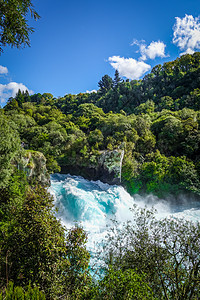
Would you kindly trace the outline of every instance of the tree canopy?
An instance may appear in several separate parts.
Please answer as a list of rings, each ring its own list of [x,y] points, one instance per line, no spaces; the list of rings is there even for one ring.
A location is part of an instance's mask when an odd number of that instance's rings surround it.
[[[75,169],[76,174],[88,177],[87,168],[96,168],[99,156],[105,151],[124,150],[121,178],[124,185],[130,193],[141,192],[151,192],[160,197],[165,197],[167,193],[177,194],[181,192],[193,192],[200,196],[200,161],[199,157],[200,137],[200,122],[199,101],[200,97],[199,82],[200,56],[198,52],[191,55],[184,55],[172,62],[165,63],[154,67],[150,73],[141,80],[123,81],[119,76],[119,72],[115,72],[114,80],[108,75],[103,76],[99,83],[99,90],[95,93],[81,93],[77,95],[68,94],[57,99],[48,93],[31,95],[19,92],[15,98],[10,98],[3,110],[7,118],[14,122],[21,139],[28,149],[41,152],[47,157],[47,167],[50,172],[60,171],[63,167],[68,173]]]
[[[0,53],[3,52],[3,48],[6,46],[16,47],[18,48],[26,46],[30,46],[30,40],[29,35],[34,31],[33,28],[28,25],[27,18],[28,13],[30,12],[31,17],[35,20],[39,19],[39,15],[34,8],[31,0],[0,0]]]

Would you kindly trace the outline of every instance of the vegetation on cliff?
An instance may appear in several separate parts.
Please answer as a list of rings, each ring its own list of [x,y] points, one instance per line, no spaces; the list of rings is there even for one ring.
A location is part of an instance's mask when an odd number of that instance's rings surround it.
[[[63,168],[69,166],[79,169],[95,169],[100,160],[104,160],[108,170],[114,170],[116,166],[112,162],[111,156],[115,154],[120,163],[119,153],[124,153],[122,168],[122,182],[131,193],[140,192],[150,192],[160,196],[170,193],[176,194],[186,190],[200,195],[200,156],[199,152],[200,132],[200,91],[199,87],[200,53],[185,55],[175,61],[156,66],[142,81],[123,81],[116,73],[114,81],[107,74],[100,80],[98,93],[69,95],[56,99],[49,93],[31,95],[19,91],[15,98],[10,98],[5,107],[0,110],[0,291],[0,299],[35,299],[100,299],[199,299],[200,261],[199,253],[200,231],[199,224],[195,225],[189,222],[170,220],[156,221],[151,211],[133,209],[134,223],[127,223],[119,229],[118,223],[111,229],[111,233],[104,242],[103,252],[97,255],[102,258],[105,276],[95,283],[92,279],[89,264],[90,255],[86,248],[87,235],[80,226],[76,225],[67,231],[56,218],[52,199],[45,188],[48,183],[45,166],[45,158],[48,172],[58,172]]]
[[[200,123],[200,91],[199,87],[200,53],[196,52],[192,55],[184,55],[172,62],[167,62],[163,66],[159,65],[153,68],[150,74],[146,75],[143,80],[123,81],[116,73],[113,81],[107,74],[100,80],[98,93],[83,93],[76,95],[67,95],[57,99],[48,93],[31,95],[19,91],[15,98],[10,98],[6,106],[1,111],[1,116],[10,122],[20,137],[25,149],[43,152],[47,160],[47,167],[50,172],[59,172],[62,167],[76,168],[77,173],[79,166],[82,171],[81,175],[87,175],[83,168],[96,169],[100,156],[103,152],[123,149],[125,153],[122,166],[122,182],[131,193],[140,192],[151,192],[159,196],[163,196],[167,193],[178,193],[186,190],[200,194],[200,158],[199,153],[200,133],[199,129]]]

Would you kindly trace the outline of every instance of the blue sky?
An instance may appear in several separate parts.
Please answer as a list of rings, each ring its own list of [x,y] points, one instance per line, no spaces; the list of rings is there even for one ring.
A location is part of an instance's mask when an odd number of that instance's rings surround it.
[[[35,32],[31,35],[31,47],[19,50],[13,48],[5,47],[4,52],[0,57],[0,102],[3,106],[7,98],[14,95],[18,88],[27,89],[31,92],[38,93],[50,92],[56,97],[70,93],[74,94],[98,89],[98,82],[105,73],[113,77],[116,68],[124,78],[136,79],[141,78],[156,64],[172,60],[184,53],[191,53],[200,50],[200,14],[199,1],[195,0],[141,1],[130,0],[124,1],[103,0],[97,1],[36,0],[32,0],[36,10],[42,18],[36,22],[31,19],[29,23],[35,28]]]

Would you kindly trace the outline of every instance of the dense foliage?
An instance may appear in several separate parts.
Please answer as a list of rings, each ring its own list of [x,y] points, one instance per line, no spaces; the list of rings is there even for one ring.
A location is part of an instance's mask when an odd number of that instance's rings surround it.
[[[12,161],[19,150],[20,148],[20,139],[17,131],[13,128],[14,126],[15,125],[8,121],[6,117],[0,114],[0,135],[1,139],[0,144],[0,188],[3,186],[8,184],[8,181],[10,176],[12,172]]]
[[[3,51],[3,47],[10,45],[11,47],[15,47],[20,48],[20,47],[30,45],[30,40],[29,35],[33,32],[33,28],[28,25],[27,18],[28,12],[30,12],[32,18],[36,20],[40,17],[33,7],[32,1],[28,0],[0,0],[0,55]]]
[[[13,282],[15,286],[27,287],[31,283],[37,286],[45,294],[47,298],[56,299],[61,295],[65,295],[66,299],[79,299],[79,295],[83,294],[91,280],[88,269],[90,256],[85,247],[87,239],[86,235],[82,228],[77,226],[67,231],[56,218],[53,208],[53,200],[48,193],[45,188],[37,185],[32,186],[28,185],[26,179],[22,173],[16,170],[9,182],[9,187],[3,187],[0,191],[0,276],[0,288],[8,286],[9,282]]]
[[[30,284],[29,285],[26,289],[25,289],[20,286],[14,286],[13,282],[9,282],[8,286],[0,295],[0,300],[9,300],[14,299],[19,300],[17,299],[24,300],[45,300],[46,298],[44,293],[40,291],[37,287],[32,288]]]
[[[29,95],[28,92],[18,92],[15,98],[10,98],[7,104],[2,111],[4,118],[11,119],[26,148],[41,151],[47,159],[47,167],[50,172],[60,171],[63,166],[75,167],[78,174],[78,167],[94,167],[100,154],[106,150],[121,149],[125,150],[122,173],[122,182],[131,193],[138,192],[152,192],[158,196],[162,196],[169,192],[176,193],[185,190],[200,194],[200,158],[199,153],[200,133],[199,129],[200,123],[200,91],[199,87],[200,53],[198,52],[191,55],[184,55],[172,62],[168,62],[153,68],[150,74],[146,75],[142,80],[123,81],[116,70],[114,80],[106,74],[99,82],[99,90],[95,93],[85,93],[74,95],[69,94],[63,97],[56,99],[49,93]]]
[[[153,294],[156,299],[179,299],[184,300],[195,299],[199,299],[200,295],[200,256],[199,252],[200,234],[200,224],[194,224],[183,219],[169,219],[155,220],[154,211],[149,211],[145,209],[137,209],[136,206],[132,208],[133,216],[133,221],[125,223],[122,227],[115,221],[114,226],[110,231],[104,243],[104,247],[101,254],[105,265],[105,273],[109,275],[110,286],[105,284],[109,279],[104,277],[106,292],[111,294],[117,290],[120,296],[121,288],[126,281],[127,293],[129,286],[134,283],[126,280],[126,276],[136,276],[130,273],[133,269],[137,275],[142,276],[134,279],[135,283],[142,278],[148,285],[142,289],[146,294],[142,299],[153,299]],[[110,287],[116,284],[115,288],[110,291]],[[118,299],[135,299],[127,297]],[[117,299],[117,297],[111,297],[107,299]],[[116,282],[120,277],[120,283]],[[133,289],[136,293],[137,288]]]

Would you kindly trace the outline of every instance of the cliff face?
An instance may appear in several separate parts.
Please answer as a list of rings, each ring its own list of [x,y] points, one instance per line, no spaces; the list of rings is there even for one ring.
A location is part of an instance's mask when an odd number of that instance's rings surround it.
[[[98,155],[92,156],[83,163],[78,158],[74,163],[69,159],[65,164],[61,166],[61,173],[69,173],[72,175],[78,175],[82,176],[87,179],[92,180],[100,180],[105,183],[112,184],[121,184],[121,171],[122,163],[124,155],[124,150],[120,150],[107,151],[109,150],[99,152]],[[42,153],[37,151],[26,150],[21,153],[21,157],[17,161],[17,165],[18,169],[23,170],[25,173],[29,182],[37,182],[43,186],[50,186],[50,176],[47,170],[46,165],[46,158]]]
[[[31,182],[37,182],[43,186],[50,186],[50,176],[47,170],[46,165],[46,159],[44,155],[40,152],[36,151],[32,151],[26,150],[21,157],[18,163],[17,164],[18,169],[23,170],[27,176],[28,181]]]
[[[80,164],[77,158],[77,164],[70,164],[70,161],[61,167],[61,172],[66,174],[69,173],[72,175],[79,175],[90,180],[100,180],[105,183],[112,184],[120,184],[121,182],[121,171],[122,163],[124,155],[124,150],[115,150],[111,151],[102,151],[92,159],[92,157],[89,159],[87,164]]]
[[[102,170],[102,174],[103,178],[104,176],[106,177],[101,180],[106,182],[107,179],[106,178],[107,172],[110,176],[111,184],[120,184],[121,182],[121,173],[122,163],[124,155],[124,150],[115,150],[111,151],[105,151],[100,155],[99,160],[98,169],[100,169]]]

